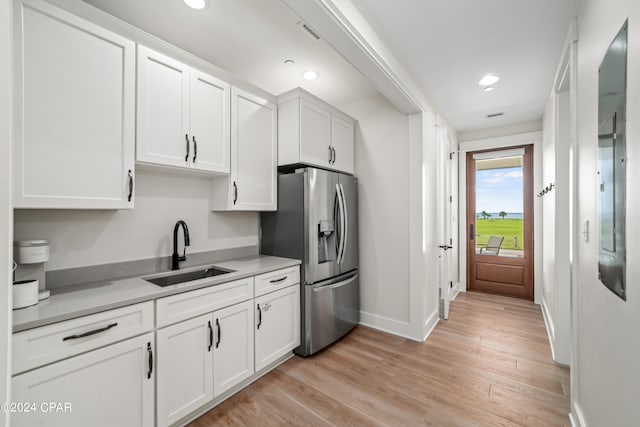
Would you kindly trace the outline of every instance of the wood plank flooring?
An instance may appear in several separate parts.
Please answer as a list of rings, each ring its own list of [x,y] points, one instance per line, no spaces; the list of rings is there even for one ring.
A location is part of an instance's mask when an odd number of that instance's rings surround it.
[[[528,301],[470,292],[460,294],[452,304],[449,321],[441,320],[426,343],[418,343],[360,326],[342,340],[325,351],[307,359],[295,357],[192,423],[191,427],[220,426],[417,426],[569,426],[569,369],[555,365],[552,359],[540,308]]]

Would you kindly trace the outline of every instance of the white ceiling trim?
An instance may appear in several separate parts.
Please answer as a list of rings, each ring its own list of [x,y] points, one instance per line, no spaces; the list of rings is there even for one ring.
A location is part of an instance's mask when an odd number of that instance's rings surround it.
[[[418,88],[419,87],[402,67],[360,13],[349,0],[281,0],[320,35],[329,44],[366,77],[370,80],[372,84],[398,108],[408,114],[429,110],[425,96]]]

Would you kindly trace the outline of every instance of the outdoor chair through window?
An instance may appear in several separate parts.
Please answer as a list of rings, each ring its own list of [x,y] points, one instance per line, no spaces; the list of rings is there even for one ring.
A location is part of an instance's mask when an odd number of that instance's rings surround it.
[[[480,248],[480,254],[494,255],[498,255],[504,240],[504,236],[497,236],[491,235],[488,240],[485,246]]]

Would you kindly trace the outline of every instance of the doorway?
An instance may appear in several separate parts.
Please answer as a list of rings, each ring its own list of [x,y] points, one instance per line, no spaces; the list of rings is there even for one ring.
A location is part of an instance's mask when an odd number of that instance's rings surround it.
[[[534,276],[533,157],[533,145],[526,145],[507,149],[467,152],[467,186],[466,190],[467,210],[467,282],[469,290],[534,300]]]

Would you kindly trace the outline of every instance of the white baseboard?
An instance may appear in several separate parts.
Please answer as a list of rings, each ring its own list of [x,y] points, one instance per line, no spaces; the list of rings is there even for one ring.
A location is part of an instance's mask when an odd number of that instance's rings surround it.
[[[572,427],[587,427],[584,417],[583,413],[578,403],[574,402],[572,404],[572,410],[569,416],[571,423]]]
[[[555,330],[554,326],[553,321],[548,311],[548,308],[543,297],[540,305],[546,329],[553,360],[556,361],[556,354],[554,342]]]
[[[548,307],[543,297],[540,305],[543,316],[547,330],[550,341],[551,343],[554,339],[555,335],[555,326],[552,318],[548,310]]]
[[[424,327],[425,335],[422,341],[426,341],[429,336],[432,332],[440,320],[440,316],[439,315],[438,310],[436,310],[426,319]]]
[[[411,335],[411,326],[409,323],[366,312],[360,311],[360,319],[359,324],[378,330],[412,340],[419,341],[421,337],[415,337]]]

